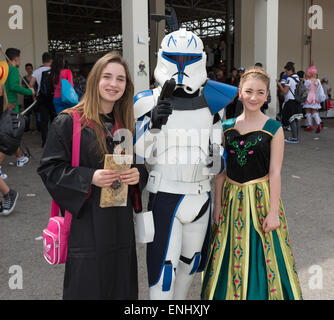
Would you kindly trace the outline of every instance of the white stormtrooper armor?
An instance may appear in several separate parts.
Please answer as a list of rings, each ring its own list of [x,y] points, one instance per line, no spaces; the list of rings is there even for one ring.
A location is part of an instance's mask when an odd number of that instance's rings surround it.
[[[210,191],[210,170],[214,170],[213,174],[218,174],[221,161],[214,161],[213,167],[207,168],[212,160],[209,153],[210,145],[221,146],[222,132],[219,115],[221,115],[224,107],[232,101],[238,88],[207,80],[206,67],[206,57],[201,40],[194,33],[181,29],[166,36],[163,40],[159,51],[157,65],[154,75],[160,87],[138,93],[134,100],[134,109],[136,121],[136,132],[135,149],[137,162],[144,161],[150,168],[147,189],[150,193],[150,206],[153,211],[155,230],[155,237],[152,243],[148,243],[147,252],[148,274],[151,299],[185,299],[195,272],[203,271],[206,261],[206,253],[209,244],[211,200]],[[165,124],[161,126],[161,130],[151,130],[152,120],[152,112],[159,103],[159,97],[164,83],[172,78],[176,79],[176,85],[173,96],[167,99],[173,110]],[[221,153],[217,156],[221,159]]]

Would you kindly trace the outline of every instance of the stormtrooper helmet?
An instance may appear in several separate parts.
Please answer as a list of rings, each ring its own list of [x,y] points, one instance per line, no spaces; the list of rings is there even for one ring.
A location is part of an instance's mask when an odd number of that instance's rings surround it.
[[[197,35],[185,29],[180,29],[165,36],[161,43],[161,47],[158,52],[157,65],[155,69],[154,74],[156,80],[160,86],[164,85],[165,81],[174,78],[178,87],[182,87],[187,93],[191,94],[195,92],[204,84],[207,79],[206,64],[206,54],[203,49],[203,42]]]

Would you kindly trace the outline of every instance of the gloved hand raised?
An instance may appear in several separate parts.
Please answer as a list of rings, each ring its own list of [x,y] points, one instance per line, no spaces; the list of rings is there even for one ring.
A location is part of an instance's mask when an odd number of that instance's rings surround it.
[[[174,78],[170,78],[172,79],[166,81],[163,86],[160,95],[157,106],[152,110],[151,119],[151,129],[161,129],[162,125],[166,125],[169,116],[172,112],[172,108],[170,103],[169,102],[165,100],[171,97],[175,88],[176,84],[176,82]]]
[[[158,102],[157,106],[152,110],[151,123],[151,129],[161,129],[162,125],[166,125],[168,118],[172,113],[172,107],[169,101],[161,100],[159,99]]]

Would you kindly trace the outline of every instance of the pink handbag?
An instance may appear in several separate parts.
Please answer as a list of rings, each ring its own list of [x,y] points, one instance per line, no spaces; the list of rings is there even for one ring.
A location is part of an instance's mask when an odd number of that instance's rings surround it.
[[[48,224],[47,228],[43,230],[43,241],[44,257],[49,264],[64,264],[67,258],[68,244],[69,233],[71,224],[72,216],[66,209],[64,217],[59,216],[59,205],[52,199],[51,213],[51,217]],[[72,113],[73,119],[73,131],[72,154],[72,166],[75,167],[79,166],[80,150],[81,125],[80,120],[80,115],[74,112]]]

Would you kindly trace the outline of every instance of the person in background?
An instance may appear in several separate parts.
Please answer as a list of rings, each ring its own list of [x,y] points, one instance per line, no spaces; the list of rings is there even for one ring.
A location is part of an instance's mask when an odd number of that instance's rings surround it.
[[[8,100],[8,108],[15,111],[17,113],[19,113],[18,94],[30,96],[34,95],[35,91],[32,87],[28,88],[23,88],[20,84],[20,79],[19,68],[21,60],[20,57],[20,50],[15,48],[8,48],[5,53],[9,60],[8,62],[9,70],[8,77],[5,83],[5,87]],[[25,156],[19,148],[18,148],[16,153],[17,161],[16,163],[17,167],[22,167],[29,162],[29,157]]]
[[[305,72],[302,70],[298,71],[297,70],[297,74],[301,82],[304,83],[305,81]],[[306,117],[305,108],[302,108],[303,118],[306,119]],[[302,128],[306,128],[308,126],[302,125],[301,126]],[[302,106],[304,105],[302,104],[301,104]]]
[[[42,73],[45,71],[50,71],[52,62],[53,61],[52,56],[49,52],[44,52],[42,56],[42,61],[43,65],[38,68],[33,72],[31,81],[28,85],[33,86],[37,83],[38,87],[37,94],[37,104],[34,108],[35,112],[40,115],[40,127],[42,143],[42,147],[44,146],[46,139],[50,122],[53,120],[56,115],[55,110],[53,104],[53,97],[48,99],[39,95],[41,85]]]
[[[36,95],[37,96],[40,89],[40,85],[42,76],[42,72],[50,70],[51,68],[52,60],[53,62],[52,55],[48,52],[44,52],[42,55],[42,62],[43,64],[34,71],[31,78],[29,85],[31,87],[35,86],[36,82],[38,86],[38,89]]]
[[[282,112],[282,124],[287,128],[290,124],[291,130],[291,137],[285,139],[285,142],[290,143],[299,143],[299,120],[303,117],[301,105],[295,100],[295,92],[297,85],[300,80],[298,76],[295,72],[294,62],[288,62],[284,67],[287,78],[283,87],[281,82],[277,82],[278,87],[283,91],[284,95],[284,102]]]
[[[242,76],[245,72],[245,68],[243,67],[239,67],[238,70],[239,82]]]
[[[303,70],[301,70],[297,72],[298,78],[299,76],[300,81],[303,81],[304,83],[305,79],[305,74]]]
[[[328,83],[328,79],[327,78],[323,78],[321,81],[325,96],[326,96],[326,100],[325,101],[321,103],[322,107],[323,110],[327,110],[327,102],[330,98],[331,100],[331,88]]]
[[[225,119],[234,118],[239,116],[243,111],[243,106],[242,102],[238,96],[236,96],[236,97],[233,102],[233,103],[228,106],[227,106],[225,114]],[[239,87],[241,76],[245,73],[245,69],[244,67],[240,67],[238,70],[237,80],[235,82],[235,86],[237,86]]]
[[[281,122],[282,114],[282,109],[284,101],[284,93],[282,89],[277,85],[277,94],[279,105],[279,112],[277,116],[277,120]],[[280,83],[282,83],[284,72],[285,71],[281,72],[278,81]]]
[[[236,112],[236,108],[238,101],[238,97],[236,96],[232,102],[225,108],[225,118],[228,119],[235,117]],[[238,80],[238,73],[237,69],[233,67],[231,70],[231,75],[226,81],[227,84],[235,86],[238,86],[239,81]]]
[[[306,88],[308,89],[308,95],[303,107],[307,121],[307,126],[303,131],[313,131],[312,121],[312,117],[317,125],[315,133],[319,133],[322,129],[321,121],[318,110],[322,109],[321,108],[320,102],[325,101],[326,97],[322,86],[320,81],[317,77],[318,72],[314,65],[307,69],[306,74],[306,79],[304,83]]]
[[[226,83],[234,86],[238,86],[238,71],[237,69],[233,67],[231,70],[231,76],[228,78]]]
[[[73,83],[73,78],[72,71],[69,69],[65,68],[65,61],[64,56],[60,54],[56,54],[54,57],[51,67],[51,79],[53,80],[54,86],[54,97],[53,102],[55,110],[57,115],[63,110],[68,108],[68,106],[62,102],[61,95],[61,80],[66,78],[73,88],[74,84]]]
[[[76,74],[76,76],[74,82],[74,88],[78,95],[79,101],[82,98],[85,92],[86,88],[86,78],[84,74],[84,71],[82,67],[81,66],[79,70]]]
[[[3,108],[5,105],[5,111],[7,108],[7,99],[4,84],[6,82],[8,75],[9,68],[7,63],[2,61],[1,63],[0,61],[0,110],[1,114],[4,111]],[[5,155],[2,151],[0,154],[0,176],[3,180],[7,179],[8,175],[6,173],[2,172],[2,168],[1,165],[5,157]]]
[[[237,80],[235,85],[238,87],[239,87],[240,80],[245,71],[245,68],[244,67],[240,67],[239,69],[238,67],[238,71]]]
[[[25,81],[22,80],[21,85],[25,88],[30,88],[25,84],[27,83],[30,87],[30,82],[32,79],[33,70],[33,66],[30,62],[25,65],[26,74],[27,73],[23,78]],[[29,96],[25,95],[24,98],[24,110],[26,110],[34,101],[33,96]],[[30,129],[30,120],[32,112],[33,111],[29,111],[29,112],[25,114],[25,131],[29,131]],[[36,118],[36,124],[38,127],[39,123],[39,118],[38,116],[35,112]],[[37,90],[37,84],[33,86],[36,93]]]
[[[0,191],[3,196],[4,200],[3,204],[0,201],[0,215],[9,215],[14,209],[16,205],[19,196],[18,192],[13,189],[10,189],[4,180],[3,174],[1,172],[0,179]],[[2,80],[6,80],[4,78],[0,78],[0,117],[3,112],[7,110],[8,106],[8,103],[5,89]],[[2,163],[6,155],[2,152],[0,152],[0,164]],[[0,173],[1,171],[1,165],[0,167]],[[7,175],[5,175],[5,178],[7,178]],[[1,122],[0,125],[1,127]]]
[[[209,67],[208,69],[207,67],[207,71],[208,79],[216,81],[216,75],[213,69],[214,68]]]
[[[216,81],[219,82],[225,83],[225,78],[224,73],[222,69],[218,68],[215,73],[216,73]]]

